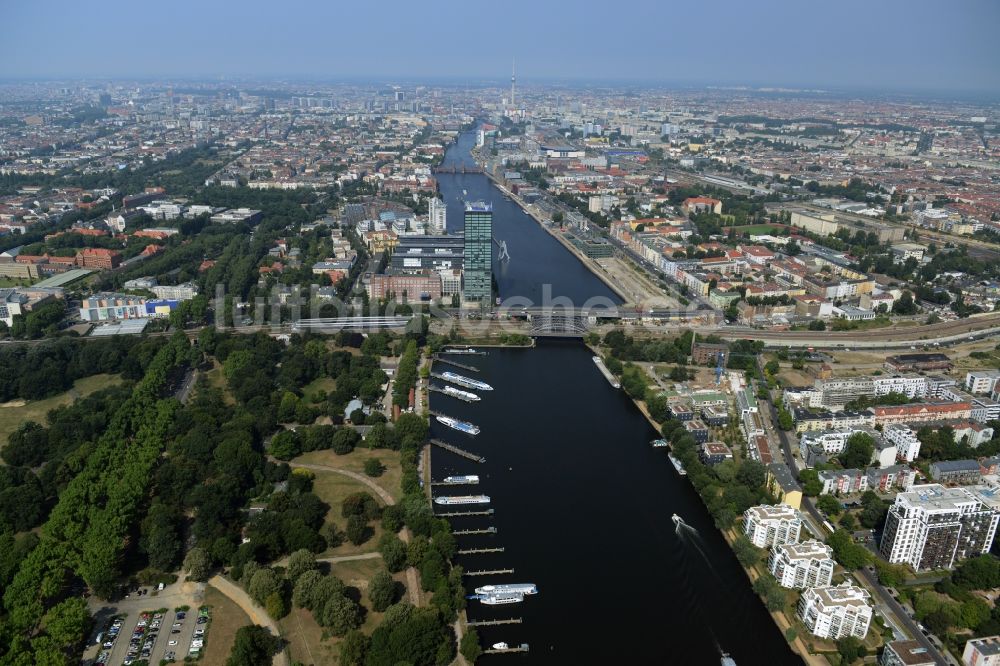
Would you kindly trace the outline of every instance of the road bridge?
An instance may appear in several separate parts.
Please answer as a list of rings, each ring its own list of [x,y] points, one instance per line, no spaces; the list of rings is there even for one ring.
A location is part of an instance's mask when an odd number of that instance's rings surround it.
[[[356,317],[344,317],[300,319],[292,323],[292,331],[307,330],[360,330],[390,328],[404,328],[412,317],[406,316],[360,316]]]

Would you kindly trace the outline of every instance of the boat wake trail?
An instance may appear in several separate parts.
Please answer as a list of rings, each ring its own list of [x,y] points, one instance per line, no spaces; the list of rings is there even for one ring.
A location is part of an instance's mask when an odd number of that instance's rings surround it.
[[[697,530],[693,527],[685,523],[682,518],[674,514],[673,518],[675,525],[675,532],[683,543],[689,544],[695,548],[701,556],[712,573],[721,584],[721,578],[715,570],[707,554],[702,546],[701,537]]]

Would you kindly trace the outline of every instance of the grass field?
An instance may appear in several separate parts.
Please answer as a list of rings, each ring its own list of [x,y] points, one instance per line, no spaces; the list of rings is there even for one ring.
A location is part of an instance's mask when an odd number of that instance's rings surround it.
[[[357,448],[352,453],[345,455],[338,455],[329,450],[309,452],[296,459],[297,462],[321,465],[363,474],[364,465],[367,460],[374,458],[380,459],[386,471],[379,477],[372,478],[372,481],[387,491],[395,500],[399,501],[401,494],[401,470],[399,452],[383,449],[373,450],[365,448]]]
[[[349,495],[356,492],[367,492],[374,495],[369,488],[350,478],[336,473],[311,470],[315,475],[313,492],[322,500],[329,505],[330,509],[326,517],[326,523],[334,523],[343,531],[346,526],[346,519],[342,517],[341,508],[343,500]],[[365,542],[359,545],[355,545],[348,541],[337,547],[325,551],[322,556],[335,556],[374,552],[377,548],[378,541],[383,532],[379,522],[375,521],[370,525],[373,530],[373,536]]]
[[[213,369],[205,373],[209,385],[222,391],[224,400],[227,405],[231,405],[235,404],[235,400],[229,392],[221,364],[214,360],[214,365]]]
[[[340,639],[330,636],[324,638],[324,631],[314,620],[311,613],[305,609],[294,609],[279,622],[283,637],[288,641],[288,648],[292,662],[300,662],[304,664],[339,664],[338,644]],[[381,559],[345,562],[332,565],[330,573],[341,579],[348,587],[357,589],[360,603],[365,608],[365,618],[360,630],[369,635],[381,621],[382,615],[371,610],[367,597],[368,580],[382,567]],[[393,576],[398,582],[403,583],[405,575],[401,573]]]
[[[323,639],[323,630],[314,620],[310,611],[298,608],[292,608],[289,614],[279,622],[282,636],[288,643],[288,652],[293,663],[300,663],[308,665],[329,664],[339,664],[339,653],[337,647],[337,638]]]
[[[356,472],[362,474],[365,461],[372,458],[378,458],[387,469],[382,476],[371,479],[378,485],[387,491],[396,501],[400,499],[401,468],[398,453],[390,450],[373,450],[360,448],[349,454],[339,456],[329,450],[310,452],[296,459],[297,462],[319,465]],[[325,522],[335,522],[342,531],[346,527],[346,522],[341,513],[342,502],[350,494],[361,491],[366,492],[374,496],[379,503],[383,503],[376,493],[362,483],[344,475],[333,472],[310,470],[315,474],[314,493],[330,506]],[[347,542],[336,548],[327,550],[325,555],[332,556],[374,552],[383,533],[381,526],[376,522],[371,525],[374,531],[372,538],[359,546]]]
[[[75,381],[73,389],[49,398],[33,401],[16,401],[0,404],[0,447],[6,444],[9,436],[13,432],[24,422],[31,420],[46,425],[48,412],[58,407],[71,404],[75,399],[87,396],[101,389],[121,383],[120,377],[114,375],[100,374]]]
[[[773,235],[781,232],[781,227],[777,227],[772,225],[762,224],[756,225],[735,227],[736,233],[747,233],[752,235],[767,234]]]
[[[327,393],[332,392],[336,387],[336,382],[333,378],[327,377],[320,377],[303,387],[302,393],[306,400],[311,403],[311,399],[314,393],[319,390],[322,390]]]
[[[231,601],[214,587],[208,584],[205,590],[205,604],[211,606],[211,623],[210,628],[206,633],[207,637],[203,659],[199,663],[205,666],[224,666],[230,654],[235,637],[236,631],[240,628],[251,624],[251,619],[242,609]]]

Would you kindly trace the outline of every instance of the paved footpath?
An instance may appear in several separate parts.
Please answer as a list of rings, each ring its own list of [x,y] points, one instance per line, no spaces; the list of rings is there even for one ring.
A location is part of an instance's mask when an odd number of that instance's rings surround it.
[[[243,589],[229,580],[219,575],[215,575],[207,582],[215,587],[224,595],[241,608],[250,618],[253,623],[269,629],[273,636],[280,637],[281,633],[277,624],[268,614],[264,608],[255,603]],[[290,666],[288,654],[285,649],[273,656],[272,666]]]
[[[318,471],[337,473],[353,479],[365,485],[373,491],[388,505],[395,505],[396,501],[391,494],[368,477],[356,472],[323,465],[292,462],[287,463],[292,467],[301,468]],[[418,584],[416,570],[410,566],[406,571],[408,593],[412,604],[420,607],[420,588]],[[401,538],[404,542],[408,543],[410,539],[409,529],[404,528]]]

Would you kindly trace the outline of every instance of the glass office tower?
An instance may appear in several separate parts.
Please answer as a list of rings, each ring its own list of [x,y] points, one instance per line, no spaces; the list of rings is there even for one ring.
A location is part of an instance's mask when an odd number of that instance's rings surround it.
[[[492,205],[482,202],[466,203],[464,215],[465,230],[464,253],[463,297],[466,302],[477,302],[489,305],[492,297]]]

